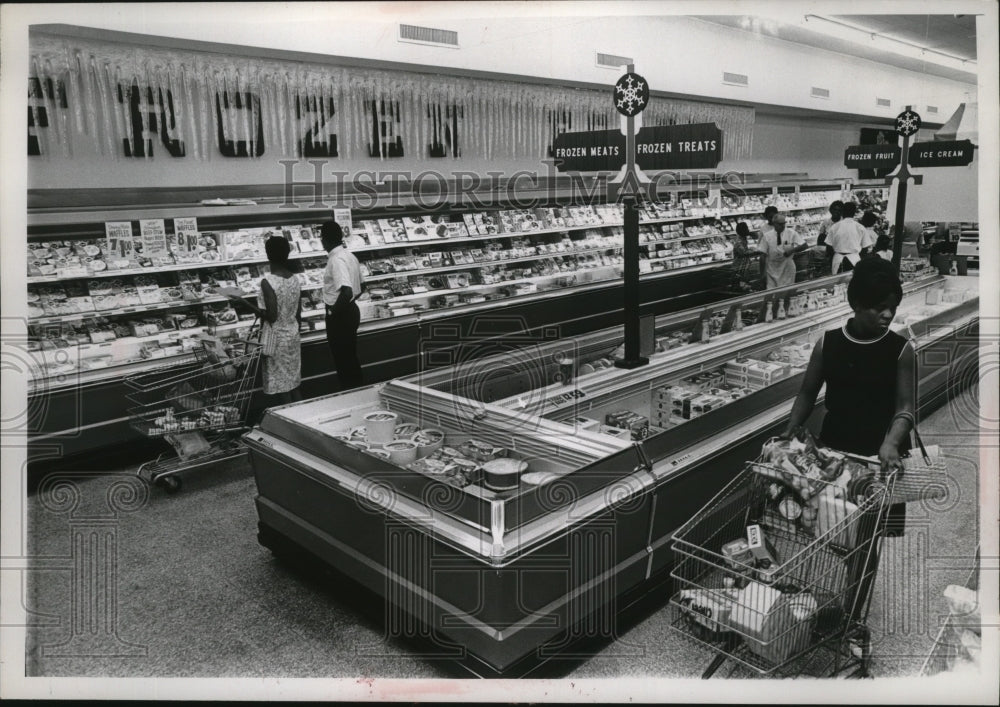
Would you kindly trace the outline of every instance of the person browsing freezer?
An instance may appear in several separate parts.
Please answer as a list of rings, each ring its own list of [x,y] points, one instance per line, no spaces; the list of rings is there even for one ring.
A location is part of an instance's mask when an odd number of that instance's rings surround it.
[[[326,333],[341,390],[347,390],[362,385],[363,379],[361,366],[357,353],[357,333],[360,322],[360,311],[356,302],[363,289],[359,263],[356,257],[347,250],[343,243],[343,231],[339,224],[332,220],[323,224],[321,231],[322,244],[329,257],[324,271],[322,295],[326,312]]]
[[[848,202],[843,205],[841,220],[832,226],[828,233],[826,242],[833,248],[834,252],[831,267],[831,274],[850,271],[861,260],[861,252],[869,241],[869,236],[864,226],[856,221],[857,205],[853,202]],[[874,245],[874,239],[871,239],[871,245]]]
[[[764,232],[761,236],[758,243],[758,250],[765,255],[766,286],[769,289],[795,284],[796,268],[793,255],[803,251],[808,247],[800,235],[792,229],[786,228],[786,217],[780,213],[776,213],[771,220],[771,229]]]
[[[289,259],[290,247],[288,240],[281,236],[271,236],[265,243],[265,249],[271,270],[260,281],[260,291],[256,304],[245,299],[241,292],[235,290],[221,292],[231,301],[238,302],[252,310],[261,321],[262,331],[273,337],[274,349],[263,357],[263,392],[282,404],[300,401],[301,363],[300,325],[301,321],[300,281],[291,268]]]

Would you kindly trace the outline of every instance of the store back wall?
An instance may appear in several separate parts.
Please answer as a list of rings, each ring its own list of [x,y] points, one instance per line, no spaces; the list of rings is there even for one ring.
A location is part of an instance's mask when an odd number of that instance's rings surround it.
[[[278,184],[284,183],[286,168],[275,158],[215,160],[195,163],[188,159],[174,159],[161,154],[149,159],[136,160],[112,159],[81,148],[70,157],[37,157],[29,159],[29,187],[36,189],[122,188],[187,186]],[[807,174],[810,178],[825,179],[857,176],[857,172],[843,166],[843,154],[846,146],[859,143],[861,124],[775,116],[758,112],[753,126],[751,157],[738,160],[725,160],[719,164],[718,171],[752,174]],[[332,183],[333,170],[356,174],[360,171],[410,170],[414,175],[432,171],[449,175],[458,170],[485,175],[491,171],[512,175],[523,169],[542,176],[555,173],[542,160],[530,161],[467,159],[457,160],[408,157],[380,159],[366,158],[350,160],[342,157],[331,158],[323,168],[323,183]],[[314,180],[314,167],[301,161],[293,170],[293,179],[303,182]],[[428,177],[427,185],[434,186]]]

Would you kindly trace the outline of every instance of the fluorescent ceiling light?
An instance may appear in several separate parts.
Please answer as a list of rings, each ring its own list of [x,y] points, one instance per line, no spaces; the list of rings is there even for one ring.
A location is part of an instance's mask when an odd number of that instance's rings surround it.
[[[977,61],[964,59],[906,41],[890,37],[833,17],[807,14],[797,23],[791,22],[802,28],[863,46],[871,47],[909,58],[934,64],[952,69],[973,73],[977,72]]]

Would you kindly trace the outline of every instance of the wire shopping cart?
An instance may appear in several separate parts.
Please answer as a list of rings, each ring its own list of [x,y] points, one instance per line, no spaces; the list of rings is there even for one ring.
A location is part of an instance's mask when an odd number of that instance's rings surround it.
[[[128,411],[131,427],[147,438],[164,438],[174,449],[139,467],[137,474],[151,483],[161,485],[169,492],[176,492],[181,487],[180,473],[235,458],[247,452],[240,436],[248,429],[247,418],[261,354],[258,328],[254,326],[247,338],[229,338],[226,343],[212,336],[205,336],[200,347],[194,349],[195,361],[178,367],[126,378],[125,383],[131,391],[125,396],[132,405]]]
[[[730,675],[738,671],[749,677],[837,676],[853,668],[852,676],[868,676],[872,644],[866,622],[878,561],[878,549],[891,497],[892,476],[882,479],[870,459],[839,455],[852,463],[834,480],[826,481],[819,474],[795,475],[789,467],[770,464],[763,453],[674,534],[675,565],[671,573],[675,583],[670,603],[674,614],[671,627],[717,654],[701,677],[710,678],[728,659],[733,664]],[[850,467],[858,473],[844,475]]]

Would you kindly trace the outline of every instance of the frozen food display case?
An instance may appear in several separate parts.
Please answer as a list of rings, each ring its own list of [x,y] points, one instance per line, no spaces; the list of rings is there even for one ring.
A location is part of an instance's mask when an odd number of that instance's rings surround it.
[[[618,617],[656,597],[666,602],[670,535],[731,478],[786,421],[814,340],[847,319],[846,276],[841,275],[643,321],[643,340],[650,364],[630,371],[614,367],[623,332],[616,328],[572,339],[452,341],[438,349],[429,341],[420,373],[388,383],[270,410],[247,439],[258,487],[259,539],[278,555],[293,554],[330,567],[363,586],[384,609],[387,627],[434,646],[433,656],[452,659],[479,676],[531,675],[571,648],[614,639]],[[922,398],[955,389],[955,376],[972,381],[956,364],[978,333],[978,279],[941,276],[930,270],[906,281],[895,328],[916,338]],[[464,346],[478,348],[476,357],[464,357]]]

